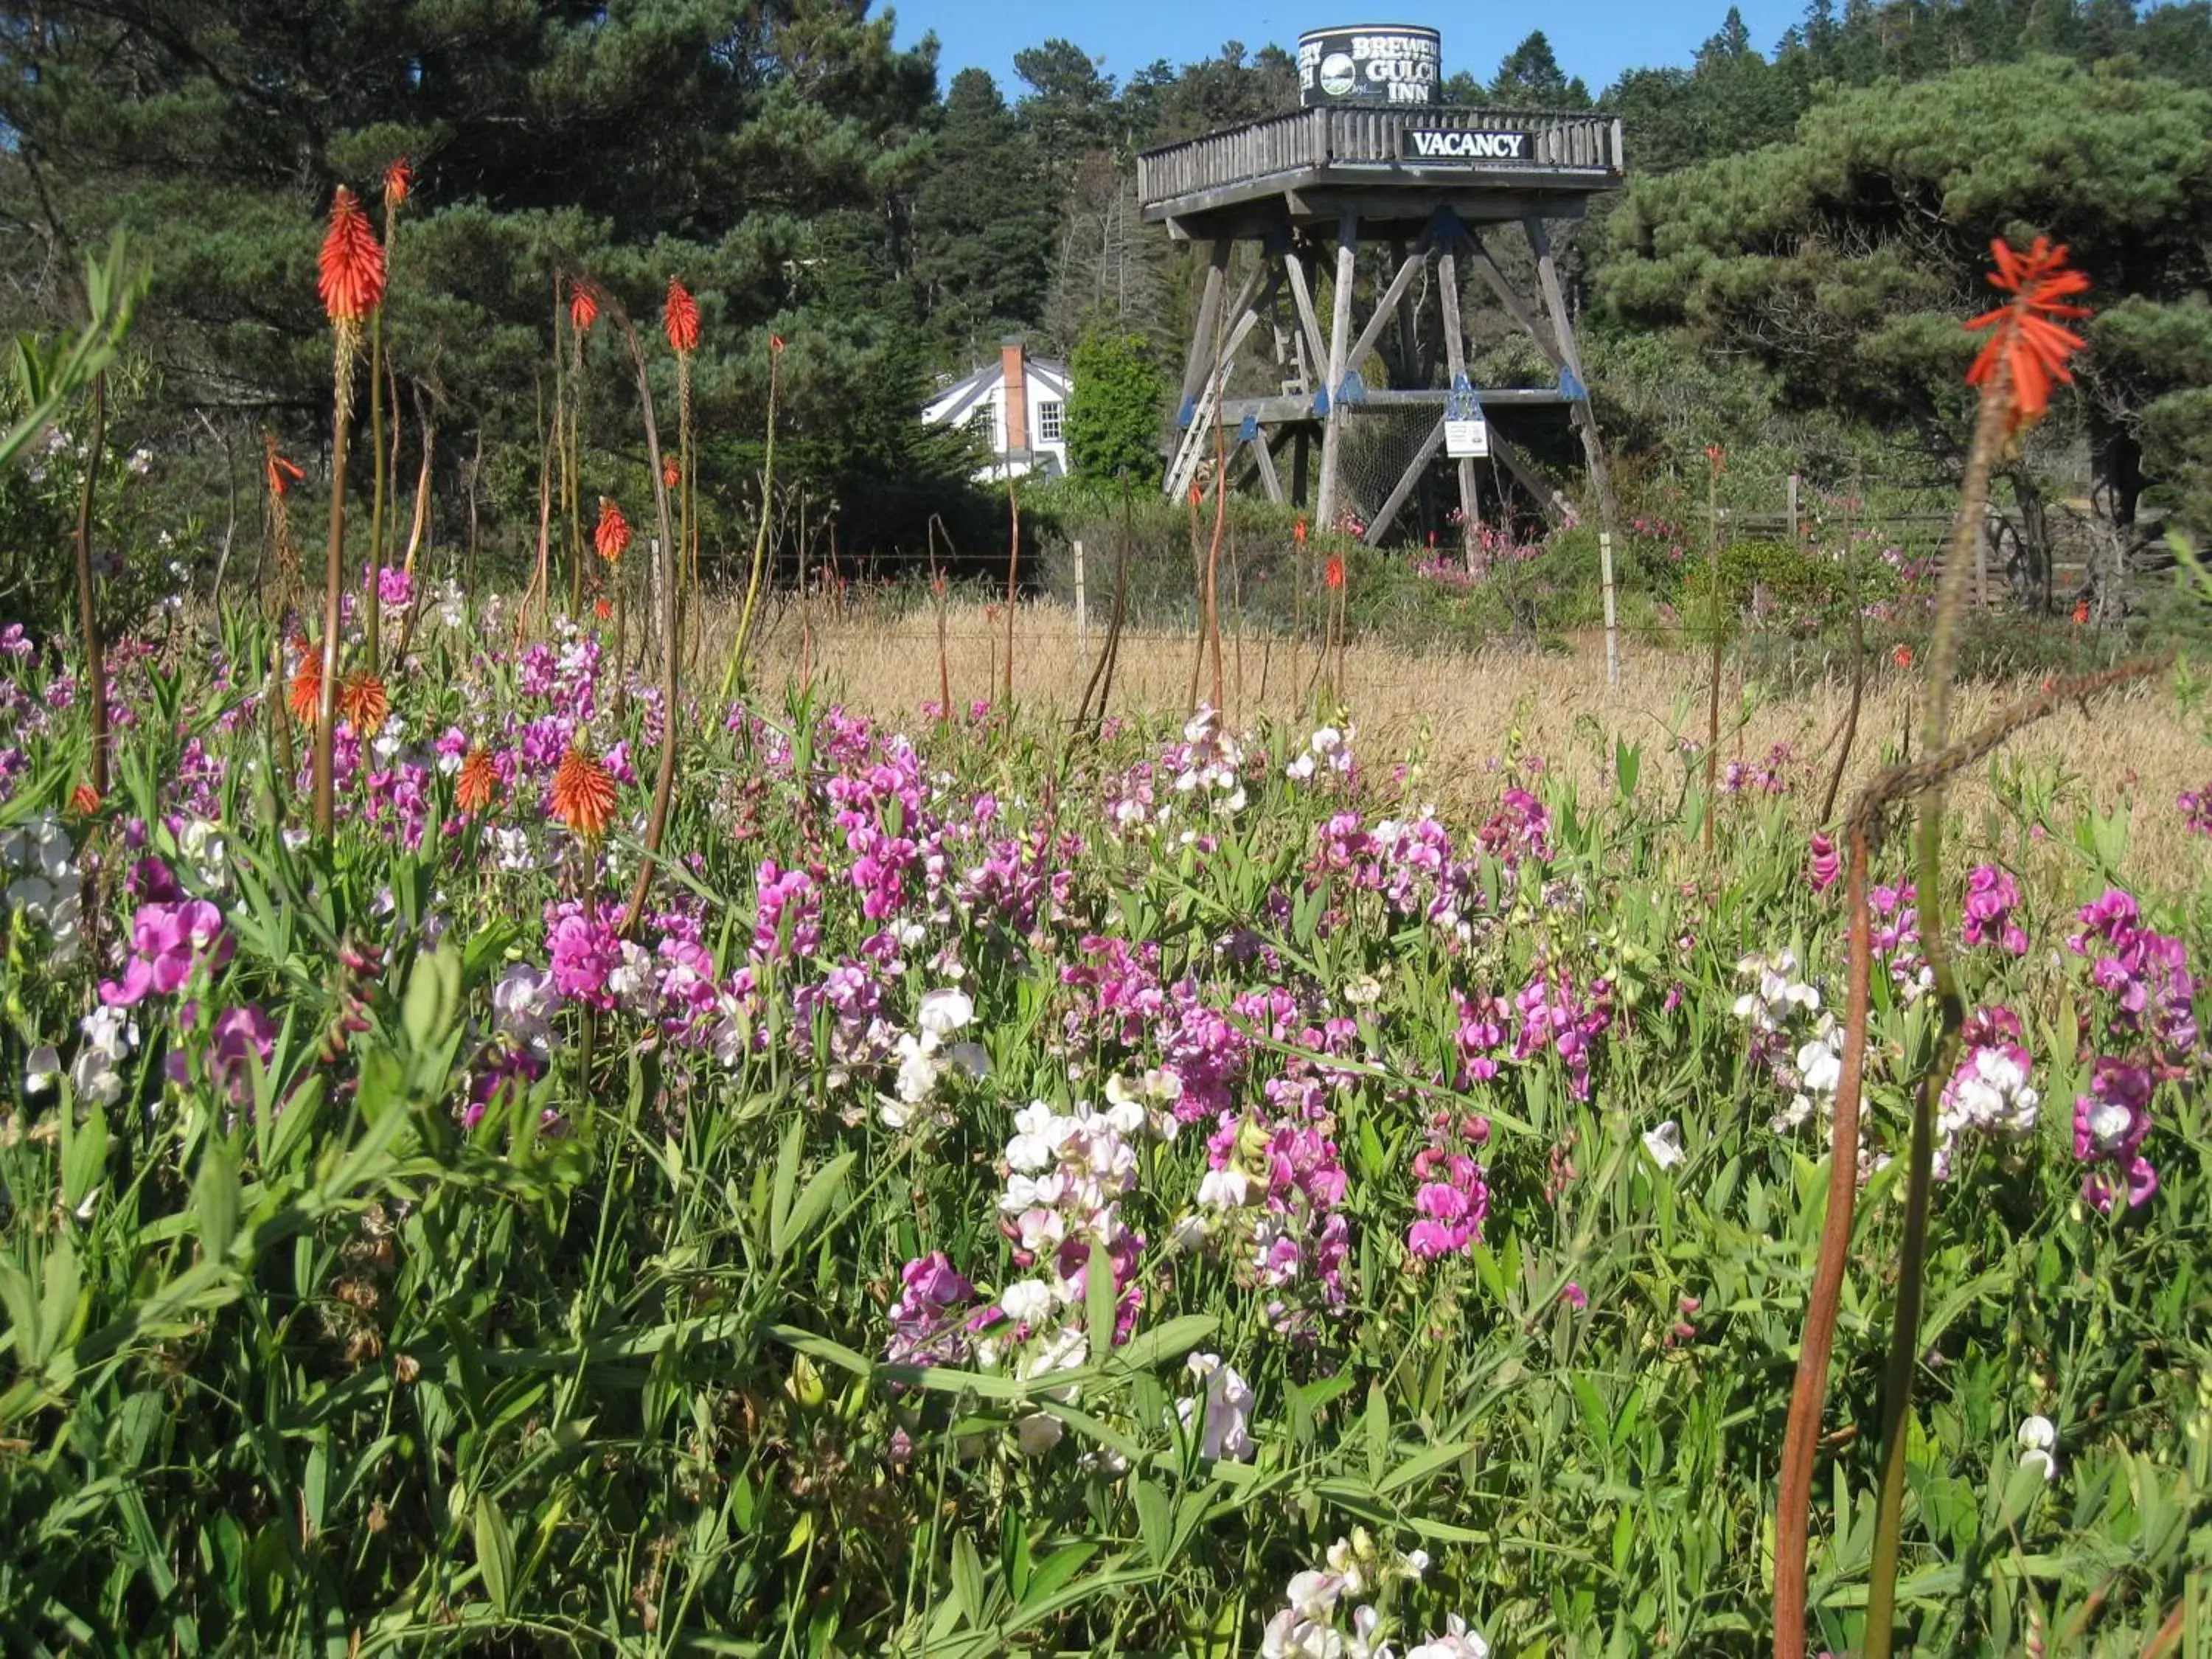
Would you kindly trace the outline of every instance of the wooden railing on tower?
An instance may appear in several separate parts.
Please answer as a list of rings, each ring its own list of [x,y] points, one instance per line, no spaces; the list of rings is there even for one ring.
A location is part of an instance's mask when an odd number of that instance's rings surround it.
[[[1385,167],[1413,175],[1432,170],[1405,158],[1407,131],[1530,134],[1528,155],[1504,161],[1458,161],[1432,169],[1462,174],[1556,175],[1560,182],[1604,190],[1620,183],[1625,172],[1621,123],[1613,116],[1454,107],[1352,108],[1320,107],[1299,111],[1146,152],[1138,157],[1138,195],[1146,209],[1204,192],[1280,174],[1343,173],[1351,175]]]

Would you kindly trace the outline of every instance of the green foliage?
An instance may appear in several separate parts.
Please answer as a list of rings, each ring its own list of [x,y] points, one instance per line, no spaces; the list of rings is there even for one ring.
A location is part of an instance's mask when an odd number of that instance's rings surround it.
[[[1149,343],[1140,336],[1099,330],[1084,337],[1070,359],[1071,391],[1065,413],[1065,431],[1073,472],[1080,478],[1102,484],[1126,477],[1143,486],[1151,484],[1162,466],[1159,446],[1162,408],[1169,390],[1166,376]]]
[[[2132,519],[2142,461],[2136,424],[2178,384],[2204,333],[2200,289],[2209,274],[2194,226],[2212,211],[2212,94],[2160,79],[2090,72],[2060,59],[1968,68],[1915,83],[1908,97],[1897,82],[1832,94],[1801,123],[1792,141],[1635,185],[1613,217],[1600,288],[1620,319],[1687,325],[1702,343],[1749,354],[1775,371],[1791,397],[1840,407],[1921,434],[1947,459],[1960,453],[1970,403],[1960,380],[1973,345],[1958,323],[1976,310],[1989,240],[2045,232],[2065,242],[2092,282],[2092,299],[2120,319],[2085,360],[2078,428],[2088,435],[2097,489],[2123,523]],[[2185,465],[2197,438],[2184,406],[2161,457]]]
[[[81,1060],[96,955],[64,962],[17,894],[0,924],[0,1638],[11,1651],[817,1654],[1243,1653],[1340,1537],[1430,1557],[1425,1572],[1373,1592],[1401,1650],[1460,1614],[1504,1651],[1753,1652],[1771,1618],[1771,1486],[1826,1185],[1810,1130],[1771,1123],[1797,1086],[1733,1013],[1745,954],[1784,949],[1834,1002],[1844,919],[1806,879],[1805,817],[1791,797],[1698,799],[1674,732],[1590,734],[1601,787],[1516,750],[1428,823],[1433,757],[1358,734],[1359,775],[1290,775],[1308,727],[1256,732],[1217,804],[1164,787],[1164,825],[1132,824],[1114,808],[1188,755],[1180,716],[1078,745],[1043,724],[956,721],[910,746],[805,700],[683,732],[693,775],[733,781],[679,796],[657,911],[715,963],[711,1036],[626,993],[592,1014],[556,999],[533,1034],[507,980],[545,963],[544,906],[577,893],[580,861],[538,809],[539,775],[469,823],[432,767],[420,846],[384,833],[393,802],[368,781],[328,852],[295,848],[252,799],[264,728],[239,713],[259,678],[133,663],[116,803],[186,890],[216,902],[235,954],[135,1005],[112,1085]],[[2160,1190],[2110,1218],[2083,1204],[2069,1111],[2104,1044],[2136,1042],[2063,939],[2126,861],[2126,822],[2055,781],[1995,768],[1968,854],[2017,869],[2033,950],[1966,951],[1969,996],[2018,1012],[2045,1106],[2021,1138],[1963,1140],[1935,1200],[1903,1618],[1923,1651],[2140,1652],[2212,1565],[2212,1355],[2203,1334],[2212,1169],[2186,1075],[2156,1085],[2148,1134]],[[940,1251],[989,1298],[1045,1270],[1001,1230],[1010,1142],[1029,1103],[1138,1098],[1170,1062],[1224,1091],[1173,1137],[1141,1133],[1119,1221],[1142,1241],[1124,1341],[1108,1273],[1087,1280],[1058,1365],[886,1357],[906,1266]],[[1200,1203],[1215,1112],[1311,1129],[1342,1171],[1344,1304],[1315,1306],[1312,1273],[1259,1273],[1231,1206]],[[1814,1520],[1813,1609],[1823,1647],[1858,1646],[1877,1449],[1865,1432],[1824,1439]],[[1872,1422],[1902,1207],[1893,1171],[1866,1183],[1834,1358],[1833,1422]],[[484,632],[436,626],[392,690],[409,731],[542,711]],[[1406,1243],[1429,1136],[1479,1114],[1488,1210],[1475,1248],[1423,1264]],[[981,1059],[901,1119],[896,1048],[955,961]],[[1462,1033],[1524,985],[1547,997],[1604,981],[1611,1004],[1584,1043],[1589,1090],[1555,1048]],[[1869,1151],[1894,1151],[1928,1012],[1885,974],[1875,987]],[[849,811],[868,848],[931,842],[904,878],[926,943],[873,969]],[[1320,858],[1344,816],[1450,836],[1448,874],[1401,862],[1404,892]],[[41,726],[0,831],[27,830],[63,799],[85,736],[75,713]],[[1204,1355],[1249,1382],[1249,1457],[1205,1452]],[[2201,951],[2203,872],[2137,887],[2148,920]],[[757,938],[762,859],[815,878],[816,907]],[[221,847],[192,835],[183,743],[220,758]],[[1102,936],[1153,964],[1148,1001],[1100,1012]],[[970,833],[1048,902],[967,876],[923,891]],[[268,1055],[225,1066],[217,1018],[252,1004],[271,1014]],[[85,927],[124,930],[132,896],[86,885]],[[878,1001],[847,1030],[823,992],[861,977]],[[2055,1427],[2051,1479],[2020,1455],[2031,1414]],[[251,668],[273,641],[234,622],[222,657]],[[1396,566],[1361,549],[1348,556],[1355,601]],[[648,747],[637,702],[592,736]],[[1203,1007],[1207,1038],[1170,1052],[1170,1025]],[[1272,1236],[1297,1251],[1320,1229],[1308,1210]],[[518,871],[498,830],[551,854]],[[1716,811],[1719,860],[1686,851]]]

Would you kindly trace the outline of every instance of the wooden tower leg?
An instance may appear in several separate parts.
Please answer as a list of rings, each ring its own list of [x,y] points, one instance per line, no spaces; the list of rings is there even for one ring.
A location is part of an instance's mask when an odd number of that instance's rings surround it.
[[[1213,450],[1212,429],[1220,421],[1231,365],[1246,337],[1260,325],[1273,298],[1280,271],[1269,272],[1264,264],[1255,264],[1241,285],[1235,299],[1222,314],[1236,319],[1224,335],[1218,326],[1214,329],[1215,353],[1201,379],[1188,422],[1167,477],[1166,492],[1171,500],[1181,495],[1194,479],[1199,469]],[[1269,277],[1267,289],[1256,298],[1263,276]]]
[[[1397,317],[1398,328],[1396,385],[1405,387],[1426,388],[1430,366],[1423,353],[1419,336],[1418,297],[1409,287],[1400,302]],[[1417,483],[1420,537],[1425,545],[1432,541],[1437,526],[1434,496],[1429,468],[1425,461],[1421,467]],[[1406,251],[1403,242],[1394,244],[1394,256],[1403,264]]]
[[[1439,237],[1438,289],[1448,376],[1452,387],[1456,388],[1466,374],[1461,296],[1455,255],[1457,236],[1447,234]],[[1475,463],[1471,457],[1461,457],[1456,462],[1457,486],[1462,520],[1462,550],[1463,561],[1470,574],[1487,574],[1478,570],[1475,552],[1477,527]]]
[[[1211,243],[1207,270],[1194,323],[1193,340],[1177,403],[1176,428],[1170,439],[1170,474],[1173,471],[1172,458],[1180,452],[1196,421],[1196,398],[1215,362],[1214,343],[1222,308],[1223,291],[1233,244],[1229,239],[1217,238]],[[1172,494],[1172,482],[1164,486]]]
[[[1341,391],[1346,371],[1358,238],[1358,215],[1347,210],[1341,216],[1339,228],[1326,386],[1327,403],[1316,514],[1319,527],[1326,530],[1333,526],[1338,507],[1342,424]]]
[[[1557,338],[1559,354],[1581,393],[1571,406],[1599,506],[1601,528],[1609,534],[1618,533],[1618,510],[1602,445],[1547,232],[1541,216],[1531,216],[1523,222],[1537,258],[1539,278],[1544,303]]]

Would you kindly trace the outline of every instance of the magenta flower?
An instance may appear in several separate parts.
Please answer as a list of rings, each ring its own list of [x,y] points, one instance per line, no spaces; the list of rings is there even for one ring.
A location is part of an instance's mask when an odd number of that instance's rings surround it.
[[[1815,890],[1826,890],[1838,880],[1841,872],[1841,861],[1837,848],[1831,838],[1823,833],[1815,832],[1811,838],[1809,874],[1811,884]]]
[[[277,1026],[257,1004],[242,1004],[225,1011],[216,1020],[206,1056],[206,1080],[228,1094],[234,1104],[242,1109],[251,1104],[252,1097],[252,1061],[265,1065],[273,1054]],[[169,1080],[182,1086],[190,1084],[193,1073],[190,1058],[183,1048],[173,1048],[165,1059],[165,1071]],[[180,1024],[189,1027],[196,1023],[197,1005],[187,1004],[179,1012]]]
[[[2014,876],[1993,865],[1982,865],[1970,872],[1963,908],[1963,936],[1966,945],[1996,945],[2013,956],[2026,955],[2029,944],[2026,932],[2011,919],[2021,901],[2021,890]]]
[[[102,1001],[108,1006],[132,1006],[150,995],[171,995],[181,988],[201,965],[216,974],[229,961],[234,947],[218,907],[205,900],[186,900],[173,902],[141,904],[133,921],[131,957],[121,981],[104,981],[99,988]]]
[[[569,902],[549,908],[548,952],[550,970],[555,988],[562,995],[606,1012],[615,1006],[615,998],[608,982],[623,958],[612,927],[605,920],[586,920],[579,903]]]

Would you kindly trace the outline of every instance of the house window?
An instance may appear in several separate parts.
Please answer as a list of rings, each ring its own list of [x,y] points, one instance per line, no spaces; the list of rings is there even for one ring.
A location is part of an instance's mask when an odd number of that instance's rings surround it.
[[[975,409],[968,420],[968,428],[971,435],[988,447],[996,447],[996,410],[994,401],[986,399]]]
[[[1062,438],[1063,404],[1055,400],[1040,400],[1038,406],[1038,429],[1041,441],[1047,443],[1060,442]]]

